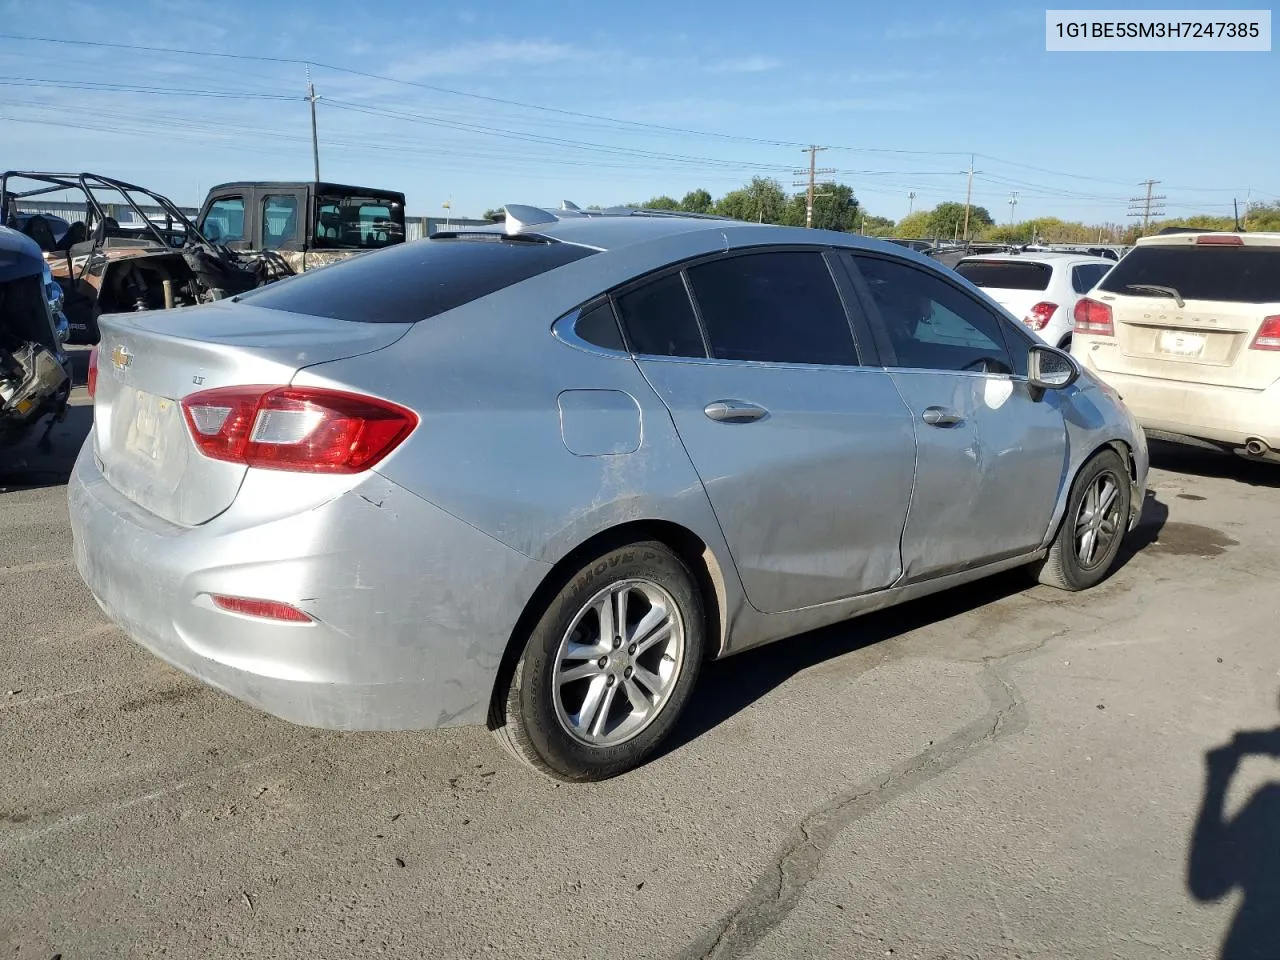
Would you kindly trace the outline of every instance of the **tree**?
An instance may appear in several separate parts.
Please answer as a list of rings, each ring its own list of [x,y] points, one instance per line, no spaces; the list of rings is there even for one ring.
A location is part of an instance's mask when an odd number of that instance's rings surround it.
[[[861,214],[858,226],[860,232],[868,236],[892,236],[895,232],[895,222],[888,218],[867,214]]]
[[[499,208],[497,209],[489,209],[484,212],[483,219],[495,222],[501,222],[505,220],[505,213],[503,209]]]
[[[932,237],[931,220],[931,212],[927,210],[920,210],[912,213],[898,222],[894,234],[899,238],[923,239]]]
[[[842,184],[827,183],[816,185],[812,226],[816,229],[850,232],[857,229],[860,209],[851,187]],[[792,226],[806,226],[807,191],[793,195],[787,206],[782,222]]]
[[[720,215],[746,221],[776,224],[782,222],[788,199],[781,185],[777,180],[756,176],[748,185],[725,195],[715,204],[715,212]]]
[[[646,209],[665,210],[677,211],[681,209],[681,205],[677,201],[667,195],[662,195],[652,198],[640,206]]]
[[[679,203],[679,209],[685,212],[704,214],[710,214],[715,204],[711,195],[706,189],[699,188],[689,191]]]
[[[964,239],[965,215],[965,205],[957,202],[945,202],[936,206],[930,213],[928,235],[948,239],[958,236]],[[990,214],[985,208],[978,206],[970,206],[968,222],[970,238],[986,227],[992,226],[994,222]]]

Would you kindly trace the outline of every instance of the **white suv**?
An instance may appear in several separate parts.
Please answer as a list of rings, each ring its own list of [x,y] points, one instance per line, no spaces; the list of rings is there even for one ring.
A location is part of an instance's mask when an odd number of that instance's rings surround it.
[[[1073,355],[1117,391],[1148,433],[1164,439],[1203,441],[1255,458],[1280,461],[1280,344],[1280,233],[1209,232],[1158,236],[1142,239],[1076,308]]]
[[[1048,343],[1062,349],[1068,349],[1072,338],[1074,309],[1077,301],[1094,288],[1116,262],[1108,259],[1069,253],[1038,252],[1033,254],[1002,254],[966,257],[955,266],[955,271],[977,286]]]

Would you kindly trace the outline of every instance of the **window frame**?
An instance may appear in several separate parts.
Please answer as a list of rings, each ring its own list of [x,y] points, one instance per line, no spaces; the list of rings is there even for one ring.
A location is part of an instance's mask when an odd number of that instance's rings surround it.
[[[844,249],[845,267],[849,272],[865,313],[871,320],[873,335],[882,359],[882,366],[890,370],[983,378],[1002,377],[1021,382],[1028,382],[1028,372],[1018,370],[1018,356],[1022,356],[1024,366],[1027,351],[1039,342],[1030,332],[1018,328],[998,311],[938,269],[917,263],[909,259],[871,250],[850,247]],[[883,261],[922,272],[950,288],[993,319],[1002,335],[1004,348],[1013,364],[1012,373],[1006,374],[980,371],[948,370],[926,367],[911,367],[892,365],[886,361],[897,358],[890,338],[887,323],[881,315],[872,295],[869,286],[856,261],[858,257]]]
[[[741,247],[699,255],[666,265],[617,285],[603,294],[611,303],[626,349],[626,354],[636,360],[713,364],[806,370],[817,369],[836,369],[855,370],[880,367],[869,321],[864,315],[861,300],[841,261],[841,253],[853,249],[819,244],[785,244],[771,243]],[[751,255],[795,252],[818,253],[825,264],[840,301],[858,362],[854,364],[815,364],[786,361],[760,360],[741,360],[714,356],[703,315],[687,271],[703,264]],[[679,275],[693,310],[704,352],[702,357],[656,355],[637,352],[622,317],[616,300],[645,285],[673,275]],[[557,321],[556,327],[565,322],[571,329],[578,316],[597,305],[601,297],[597,295]],[[607,348],[586,344],[586,348],[609,356],[618,355]]]

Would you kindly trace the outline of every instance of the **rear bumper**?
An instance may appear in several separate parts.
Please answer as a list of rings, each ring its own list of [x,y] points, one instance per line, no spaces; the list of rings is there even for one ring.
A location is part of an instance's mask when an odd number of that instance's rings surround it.
[[[1273,448],[1280,448],[1280,384],[1261,390],[1183,382],[1147,377],[1095,371],[1097,375],[1117,390],[1144,429],[1182,435],[1232,446],[1242,446],[1246,440],[1258,438]]]
[[[75,560],[79,573],[108,617],[134,640],[182,671],[285,720],[308,726],[346,730],[423,729],[484,721],[501,657],[518,616],[547,569],[373,473],[352,490],[311,509],[253,526],[229,512],[197,528],[177,527],[141,509],[109,486],[94,462],[92,435],[78,458],[68,489]],[[310,624],[278,623],[226,612],[213,606],[210,593],[278,600],[294,605],[316,619]]]

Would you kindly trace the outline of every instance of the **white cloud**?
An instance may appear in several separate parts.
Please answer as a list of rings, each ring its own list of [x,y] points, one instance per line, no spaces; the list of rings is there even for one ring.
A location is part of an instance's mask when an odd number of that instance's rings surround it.
[[[722,60],[710,66],[710,71],[716,73],[751,73],[764,72],[776,69],[782,66],[782,62],[775,58],[762,55],[750,55]]]
[[[471,74],[502,66],[541,66],[570,60],[580,53],[571,46],[539,40],[496,40],[459,45],[423,54],[395,65],[389,71],[390,75],[399,79],[412,80],[435,76]]]

